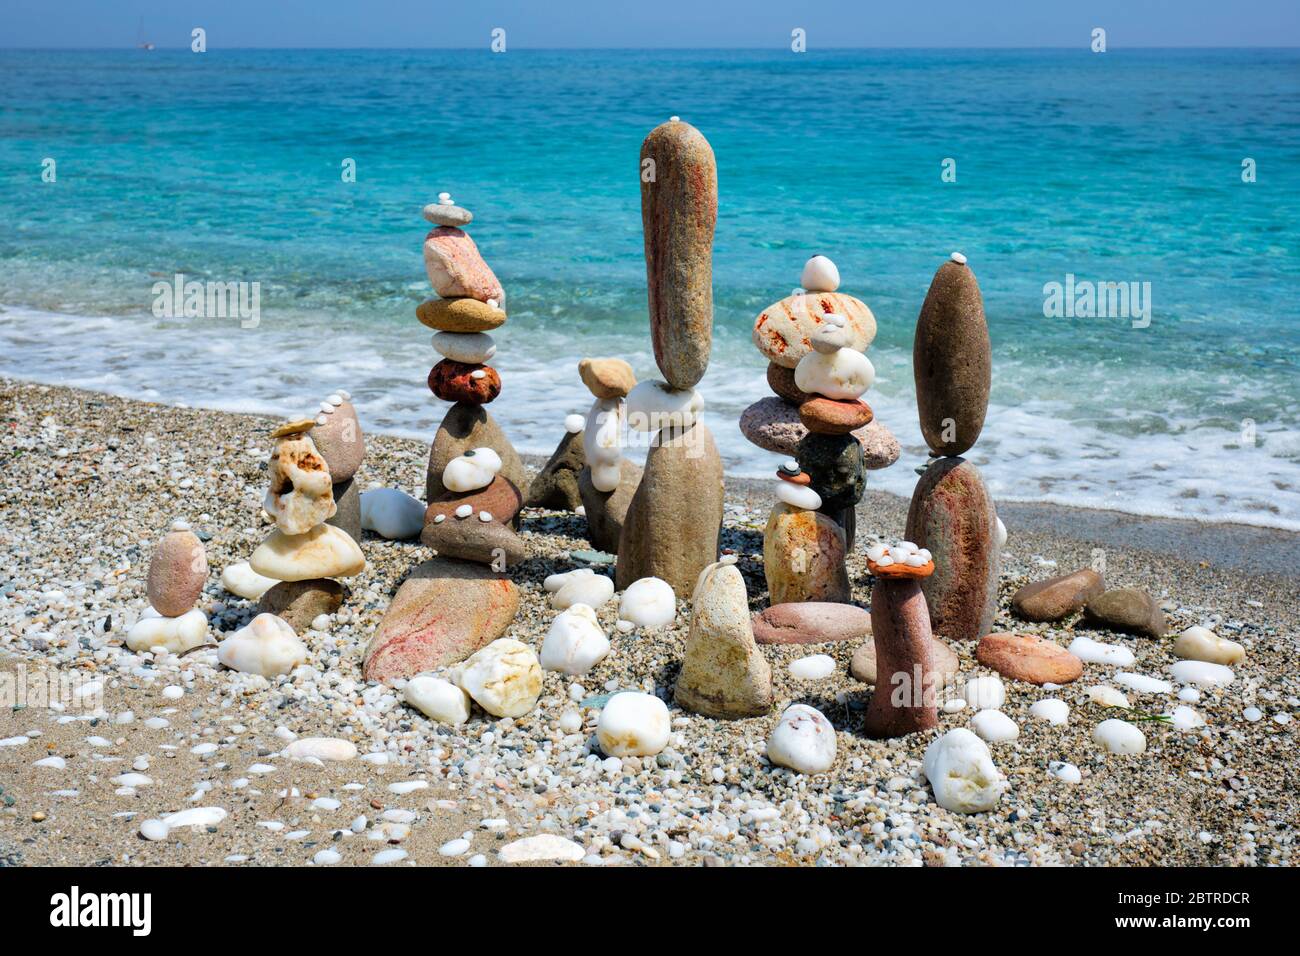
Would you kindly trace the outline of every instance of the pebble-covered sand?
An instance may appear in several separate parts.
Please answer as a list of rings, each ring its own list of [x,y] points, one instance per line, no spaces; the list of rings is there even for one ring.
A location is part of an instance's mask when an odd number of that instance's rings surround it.
[[[1009,504],[999,511],[1009,531],[996,629],[1038,633],[1066,646],[1076,634],[1127,647],[1137,656],[1129,671],[1168,679],[1175,633],[1197,623],[1246,646],[1247,660],[1227,689],[1203,690],[1191,706],[1207,723],[1191,731],[1143,720],[1147,751],[1134,757],[1102,753],[1091,735],[1098,722],[1130,714],[1089,703],[1086,686],[1112,683],[1113,668],[1089,663],[1080,681],[1054,691],[1008,681],[1004,712],[1020,726],[1019,737],[990,747],[1010,786],[995,811],[963,816],[938,807],[920,768],[931,733],[880,743],[860,734],[869,688],[848,675],[852,645],[767,647],[778,705],[767,716],[726,722],[684,713],[670,702],[689,620],[683,604],[674,625],[626,634],[615,631],[616,601],[598,611],[613,651],[578,681],[548,672],[537,708],[518,720],[476,716],[457,729],[433,724],[384,687],[363,681],[360,656],[406,571],[431,553],[417,543],[390,543],[367,533],[361,544],[369,565],[328,627],[304,631],[311,665],[272,681],[219,668],[213,646],[162,659],[126,651],[122,637],[145,608],[145,571],[152,547],[173,519],[184,518],[205,540],[212,571],[201,602],[219,638],[249,621],[251,604],[222,591],[220,569],[245,559],[270,530],[260,519],[271,419],[154,405],[54,387],[0,382],[0,680],[61,674],[102,697],[102,709],[5,705],[0,712],[0,864],[503,865],[502,849],[525,837],[554,834],[582,865],[1151,865],[1289,865],[1300,813],[1296,785],[1297,535]],[[1146,587],[1164,603],[1172,633],[1164,639],[1133,638],[1074,626],[1024,625],[1009,613],[1009,596],[1023,583],[1088,566],[1103,548],[1108,585]],[[588,547],[581,517],[532,511],[521,528],[532,558],[515,572],[525,600],[509,636],[538,647],[553,616],[541,580],[575,565],[567,552]],[[654,758],[605,759],[593,737],[597,710],[582,700],[634,687],[666,698],[674,721],[668,749]],[[783,709],[792,701],[813,705],[835,723],[838,751],[832,771],[809,778],[768,765],[764,746]],[[767,604],[760,555],[771,495],[769,483],[729,482],[723,545],[739,556],[754,611]],[[370,435],[359,482],[422,494],[428,446],[420,442]],[[870,491],[859,508],[857,553],[849,559],[856,603],[870,600],[865,543],[901,535],[907,502]],[[324,764],[292,760],[288,743],[311,736],[353,741],[358,757]],[[215,808],[198,827],[172,826],[155,842],[141,836],[142,823],[194,808]],[[822,652],[837,662],[830,678],[799,681],[788,672],[791,661]],[[1029,716],[1029,705],[1049,696],[1070,704],[1069,724],[1057,727]],[[1138,716],[1164,714],[1184,700],[1126,690]],[[960,644],[961,681],[988,672]],[[970,725],[970,708],[940,715],[942,730]],[[1048,770],[1058,760],[1077,765],[1081,779],[1071,784]]]

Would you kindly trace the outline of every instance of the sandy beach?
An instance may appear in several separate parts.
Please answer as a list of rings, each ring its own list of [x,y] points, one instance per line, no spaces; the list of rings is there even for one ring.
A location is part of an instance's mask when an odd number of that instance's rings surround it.
[[[1185,732],[1160,721],[1143,721],[1147,751],[1134,757],[1103,753],[1091,738],[1096,723],[1121,714],[1089,702],[1085,687],[1108,682],[1114,669],[1089,663],[1081,680],[1054,691],[1008,680],[1005,712],[1021,727],[1018,739],[992,745],[993,760],[1011,783],[995,811],[965,816],[938,807],[920,767],[931,733],[875,742],[860,732],[870,687],[849,676],[850,645],[765,646],[778,704],[768,716],[726,722],[683,712],[671,702],[690,614],[683,604],[673,626],[619,634],[613,604],[598,611],[614,649],[591,673],[576,681],[548,672],[538,706],[524,718],[495,720],[480,712],[459,729],[436,725],[361,674],[361,655],[403,577],[430,549],[366,534],[361,543],[368,564],[327,629],[303,631],[312,667],[272,681],[222,669],[211,646],[177,657],[130,653],[122,638],[146,607],[145,571],[153,544],[173,519],[184,518],[205,539],[211,572],[202,600],[216,641],[249,621],[254,606],[219,586],[221,568],[245,559],[270,529],[259,516],[273,419],[151,404],[63,388],[0,379],[0,675],[74,675],[102,686],[102,710],[7,704],[0,711],[0,865],[307,865],[328,849],[344,864],[370,864],[381,850],[403,850],[395,865],[501,865],[497,850],[517,838],[555,833],[584,847],[584,865],[1286,865],[1292,862],[1300,810],[1293,777],[1300,688],[1294,665],[1300,631],[1300,534],[1023,503],[998,508],[1009,533],[994,630],[1038,634],[1065,646],[1078,634],[1129,648],[1137,658],[1129,671],[1167,678],[1174,634],[1197,623],[1245,646],[1247,657],[1229,687],[1203,690],[1193,706],[1206,725]],[[1027,624],[1010,614],[1009,596],[1025,583],[1093,564],[1103,551],[1108,585],[1146,588],[1163,603],[1171,634],[1156,640],[1092,630],[1070,618],[1061,625]],[[582,707],[582,732],[564,733],[558,720],[585,699],[617,689],[644,689],[666,698],[674,721],[670,745],[659,757],[604,761],[593,737],[595,709]],[[589,547],[582,517],[529,509],[520,528],[530,559],[513,572],[524,601],[509,636],[537,647],[553,617],[541,580],[575,565],[568,552]],[[784,706],[809,702],[834,722],[839,752],[832,772],[807,778],[767,764],[764,745]],[[722,545],[739,558],[753,611],[768,605],[761,560],[762,532],[772,500],[770,483],[729,480]],[[395,487],[422,497],[428,443],[368,433],[361,487]],[[908,502],[869,488],[857,515],[859,544],[848,560],[855,603],[871,601],[863,543],[901,535]],[[281,753],[289,741],[310,736],[350,739],[362,756],[344,763],[297,763]],[[154,842],[140,838],[140,822],[195,807],[221,807],[225,819]],[[836,673],[821,682],[792,678],[788,664],[813,652],[834,657]],[[1050,695],[1070,703],[1069,723],[1055,727],[1028,715],[1030,704]],[[1127,692],[1135,712],[1159,716],[1180,702],[1174,695]],[[1052,760],[1077,764],[1082,780],[1070,785],[1048,771]],[[960,680],[988,673],[960,643]],[[968,726],[968,711],[941,714],[941,730]],[[417,781],[426,785],[396,793],[392,785]]]

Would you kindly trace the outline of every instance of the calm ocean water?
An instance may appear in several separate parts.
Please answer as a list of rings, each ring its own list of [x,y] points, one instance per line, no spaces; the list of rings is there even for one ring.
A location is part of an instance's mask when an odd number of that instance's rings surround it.
[[[229,410],[303,411],[336,386],[353,391],[367,427],[430,438],[445,408],[423,385],[435,355],[412,310],[429,292],[421,260],[421,205],[446,189],[476,214],[471,232],[508,290],[510,321],[497,338],[504,391],[492,408],[522,450],[548,453],[562,433],[561,418],[590,404],[575,364],[583,354],[622,354],[643,377],[654,373],[646,319],[637,158],[646,131],[676,113],[711,140],[719,166],[720,209],[715,250],[716,343],[704,391],[709,419],[732,473],[767,473],[776,458],[747,444],[734,424],[745,405],[769,394],[749,333],[755,314],[796,286],[803,261],[817,251],[837,261],[845,290],[869,303],[881,328],[870,353],[879,381],[866,398],[904,443],[904,460],[870,482],[908,495],[923,457],[909,360],[914,323],[933,271],[952,250],[964,251],[981,282],[994,345],[993,409],[974,452],[996,496],[1300,528],[1300,51],[881,51],[791,52],[513,51],[500,56],[481,51],[0,52],[0,374]],[[261,283],[261,324],[252,330],[226,319],[155,320],[152,285],[180,271],[190,278]],[[1150,327],[1122,318],[1045,318],[1043,285],[1078,280],[1151,283]],[[940,182],[944,159],[956,160],[957,183]],[[1257,163],[1257,183],[1241,182],[1245,157]],[[42,182],[44,159],[56,161],[57,182]],[[355,160],[356,182],[341,181],[341,162]]]

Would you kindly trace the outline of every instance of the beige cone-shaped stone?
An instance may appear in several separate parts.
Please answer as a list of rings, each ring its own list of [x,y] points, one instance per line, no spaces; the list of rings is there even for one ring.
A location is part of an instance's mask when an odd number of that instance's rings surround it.
[[[442,481],[442,473],[450,461],[463,455],[465,451],[480,447],[492,448],[502,460],[502,466],[499,474],[510,480],[526,500],[529,492],[529,486],[522,460],[495,420],[482,406],[460,402],[451,407],[441,423],[431,448],[426,478],[426,502],[434,502],[447,491]]]
[[[734,563],[719,562],[709,566],[701,573],[692,598],[692,613],[685,655],[675,690],[676,703],[685,709],[711,717],[734,718],[761,715],[772,709],[773,697],[770,667],[758,646],[753,633],[744,578]]]
[[[625,517],[619,544],[616,580],[619,591],[643,577],[657,577],[667,582],[681,600],[691,595],[701,571],[716,560],[723,513],[723,467],[714,439],[703,422],[684,430],[666,429],[659,433],[648,454],[645,469]]]
[[[304,534],[288,535],[278,529],[254,551],[249,563],[252,569],[259,574],[282,581],[299,581],[317,578],[342,578],[358,574],[365,569],[366,562],[361,549],[345,531],[332,525],[320,524]]]
[[[773,507],[764,535],[764,568],[771,604],[811,601],[845,603],[850,600],[850,585],[845,562],[846,548],[844,531],[837,522],[819,512],[796,508],[782,502]]]

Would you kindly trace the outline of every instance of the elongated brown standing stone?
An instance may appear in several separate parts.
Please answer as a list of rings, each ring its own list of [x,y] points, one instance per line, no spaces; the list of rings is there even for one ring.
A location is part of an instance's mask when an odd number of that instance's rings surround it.
[[[686,429],[665,429],[658,434],[648,454],[643,475],[626,513],[619,542],[616,582],[619,591],[643,577],[657,576],[672,586],[679,599],[690,597],[700,573],[717,559],[724,501],[723,466],[712,435],[701,421]]]
[[[642,477],[642,467],[624,457],[620,462],[620,482],[613,492],[602,492],[592,484],[590,466],[584,467],[579,474],[579,489],[589,531],[589,540],[594,548],[612,554],[618,553],[622,531],[627,512]]]
[[[933,630],[949,641],[975,640],[989,632],[996,605],[997,575],[996,510],[977,468],[963,458],[941,458],[933,462],[917,482],[909,509],[905,538],[930,551],[937,569],[922,582]]]
[[[936,273],[923,304],[916,327],[913,358],[920,426],[926,444],[937,455],[954,456],[963,454],[975,444],[982,429],[988,405],[991,380],[991,346],[979,288],[974,273],[962,262],[947,260]]]
[[[877,578],[872,591],[871,614],[876,663],[875,688],[867,710],[864,727],[869,737],[892,738],[937,726],[937,694],[943,678],[934,659],[930,618],[920,579],[904,578]]]
[[[656,361],[667,382],[677,389],[693,388],[704,375],[710,356],[713,314],[712,287],[712,247],[718,203],[716,166],[713,151],[704,136],[690,124],[670,121],[653,129],[643,142],[640,155],[642,212],[651,330]]]

